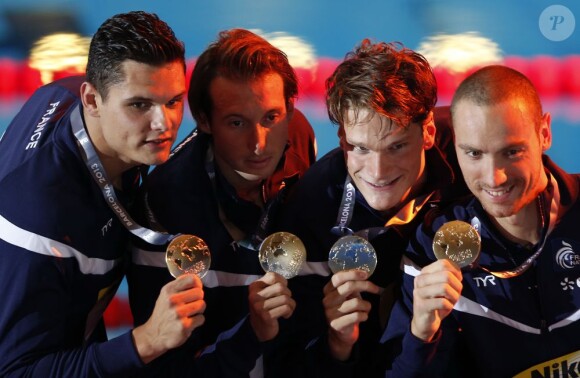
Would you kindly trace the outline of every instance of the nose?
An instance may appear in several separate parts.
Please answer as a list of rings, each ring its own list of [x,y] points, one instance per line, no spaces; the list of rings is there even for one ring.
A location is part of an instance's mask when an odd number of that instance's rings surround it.
[[[380,179],[386,176],[389,169],[389,163],[387,158],[381,153],[374,153],[370,160],[370,164],[368,166],[371,177],[375,179]]]
[[[485,179],[486,183],[490,188],[499,187],[507,181],[507,176],[505,167],[497,162],[497,161],[491,158],[486,168]]]
[[[151,122],[151,126],[152,130],[154,130],[162,132],[166,131],[169,127],[169,119],[166,108],[162,106],[160,106],[155,108]]]
[[[259,124],[257,124],[254,129],[253,134],[253,138],[251,138],[250,148],[253,150],[255,155],[261,155],[265,150],[267,143],[267,138],[269,129]]]

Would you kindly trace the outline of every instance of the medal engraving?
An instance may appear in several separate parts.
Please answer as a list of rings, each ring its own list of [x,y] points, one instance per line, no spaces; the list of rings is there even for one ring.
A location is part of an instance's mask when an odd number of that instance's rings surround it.
[[[374,272],[377,262],[377,258],[376,253],[372,245],[365,239],[361,237],[353,235],[348,235],[340,238],[331,248],[329,255],[329,266],[332,272],[336,273],[341,271],[358,269],[368,272],[369,276]]]
[[[166,250],[166,263],[170,273],[175,278],[183,274],[191,273],[196,274],[202,279],[209,269],[211,261],[211,257],[209,249],[206,243],[199,237],[191,235],[179,235],[172,240]]]
[[[261,244],[259,250],[259,260],[261,265],[265,272],[275,272],[281,275],[287,279],[294,277],[298,274],[302,265],[306,259],[306,250],[304,245],[298,237],[288,232],[277,232],[268,236]]]
[[[435,255],[437,259],[448,259],[454,262],[461,268],[472,266],[477,260],[479,256],[481,245],[481,239],[479,233],[469,223],[462,221],[456,220],[445,223],[441,226],[435,234],[432,247]]]

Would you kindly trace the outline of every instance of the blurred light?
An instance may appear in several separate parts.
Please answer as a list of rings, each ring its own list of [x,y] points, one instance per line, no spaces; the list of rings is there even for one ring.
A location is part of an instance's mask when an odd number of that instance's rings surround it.
[[[417,51],[426,57],[433,68],[440,67],[455,73],[462,73],[467,71],[471,68],[491,64],[502,62],[502,54],[498,44],[488,38],[481,36],[475,32],[468,32],[459,34],[441,34],[429,37],[421,43]]]
[[[253,32],[261,36],[274,46],[281,50],[287,55],[289,62],[295,71],[299,81],[299,86],[301,93],[306,93],[317,77],[318,65],[318,60],[314,48],[311,44],[299,37],[291,35],[285,32],[279,32],[265,33],[259,29],[254,29]]]
[[[285,32],[280,32],[264,33],[261,29],[256,29],[251,31],[261,36],[273,45],[287,54],[290,64],[294,67],[312,69],[317,66],[317,59],[314,47],[309,43],[299,37],[291,35]]]
[[[40,72],[42,83],[46,84],[54,80],[54,73],[61,71],[72,71],[78,73],[84,73],[86,69],[90,38],[81,36],[73,33],[58,33],[45,36],[35,42],[31,50],[30,59],[30,67],[36,69]]]

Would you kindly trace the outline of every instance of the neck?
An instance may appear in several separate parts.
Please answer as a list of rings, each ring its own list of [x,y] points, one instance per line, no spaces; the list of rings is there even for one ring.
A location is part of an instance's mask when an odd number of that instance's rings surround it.
[[[426,180],[426,172],[424,170],[412,187],[404,194],[400,201],[398,205],[388,210],[381,212],[381,214],[384,218],[388,220],[394,216],[404,207],[411,201],[415,199],[421,195],[424,189],[424,184]]]
[[[99,153],[99,157],[104,168],[110,183],[117,189],[122,189],[122,174],[131,167],[122,167],[118,160],[105,155]]]
[[[533,201],[517,213],[509,217],[497,218],[492,218],[498,229],[507,239],[522,245],[530,244],[534,245],[538,243],[540,239],[542,223],[541,216],[538,206],[537,201]]]
[[[264,202],[262,194],[262,185],[257,185],[259,186],[246,189],[236,189],[236,192],[239,197],[247,201],[252,202],[258,206],[262,208],[264,206]]]
[[[112,153],[110,153],[110,149],[102,134],[102,131],[99,124],[91,117],[85,115],[85,123],[87,132],[98,157],[108,178],[110,183],[117,189],[122,189],[122,174],[129,169],[133,166],[124,162],[117,157]]]
[[[251,180],[244,177],[234,170],[216,155],[214,162],[219,167],[220,171],[229,184],[235,189],[236,193],[240,198],[253,203],[263,208],[264,202],[262,191],[262,179]]]

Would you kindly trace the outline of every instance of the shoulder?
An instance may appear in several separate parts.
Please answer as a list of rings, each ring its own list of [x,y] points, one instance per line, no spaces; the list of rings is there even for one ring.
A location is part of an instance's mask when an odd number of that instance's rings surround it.
[[[289,131],[290,139],[299,138],[299,140],[312,140],[314,137],[314,131],[310,123],[306,117],[299,109],[295,108],[291,119],[289,125]]]
[[[194,132],[176,147],[168,161],[155,167],[147,176],[141,188],[141,199],[146,198],[146,202],[140,201],[138,207],[143,207],[145,203],[164,226],[169,227],[171,217],[180,214],[191,216],[192,209],[201,209],[203,204],[208,203],[213,196],[210,182],[205,169],[205,159],[206,145],[203,140],[204,136]],[[139,213],[144,209],[137,209]]]
[[[284,205],[284,211],[281,217],[283,224],[291,229],[300,228],[308,228],[309,233],[326,226],[330,229],[335,218],[340,204],[342,190],[346,176],[346,170],[340,149],[336,149],[330,152],[314,164],[298,182],[291,189]]]
[[[338,190],[338,187],[344,183],[346,176],[346,169],[343,154],[341,148],[336,148],[328,153],[310,167],[296,185],[296,192],[309,197],[315,198],[323,201],[329,197],[332,197],[332,193]]]
[[[161,187],[168,189],[170,187],[193,183],[194,180],[199,180],[200,176],[205,174],[205,155],[208,144],[206,140],[207,136],[197,130],[195,130],[181,141],[173,150],[168,160],[164,163],[154,167],[147,177],[146,186],[154,188]]]
[[[77,160],[76,156],[56,154],[46,149],[34,159],[30,159],[12,170],[8,179],[0,181],[0,190],[3,194],[0,200],[2,216],[27,230],[52,238],[64,229],[68,228],[67,224],[86,218],[86,214],[79,209],[90,209],[95,202],[101,200],[85,167],[75,164]],[[93,213],[90,218],[97,217]]]

